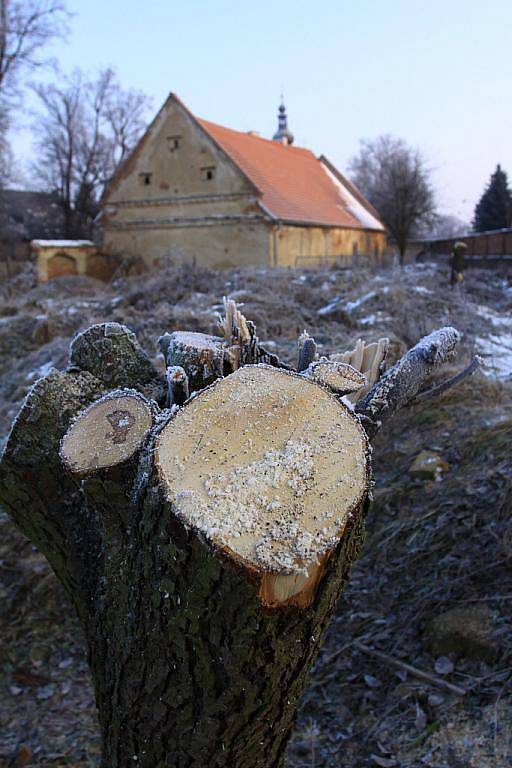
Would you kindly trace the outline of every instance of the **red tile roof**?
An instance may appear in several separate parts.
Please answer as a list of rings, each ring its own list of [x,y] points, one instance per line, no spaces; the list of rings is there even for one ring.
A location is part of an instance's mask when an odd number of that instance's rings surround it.
[[[333,167],[319,159],[309,150],[292,146],[288,146],[250,134],[240,132],[203,120],[197,120],[209,135],[246,175],[261,192],[261,203],[272,216],[281,221],[367,229],[383,229],[383,225],[376,217],[375,212],[359,193]]]

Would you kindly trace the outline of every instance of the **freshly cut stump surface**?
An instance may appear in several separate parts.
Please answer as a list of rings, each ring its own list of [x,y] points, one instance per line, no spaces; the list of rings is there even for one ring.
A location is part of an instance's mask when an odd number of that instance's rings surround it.
[[[140,393],[121,390],[110,394],[97,401],[81,412],[69,429],[62,441],[60,452],[62,460],[69,471],[76,476],[84,476],[100,470],[116,466],[128,460],[142,445],[153,423],[153,414],[148,401]]]
[[[368,445],[366,435],[353,413],[330,393],[305,377],[262,365],[244,367],[216,382],[193,399],[170,420],[157,439],[155,457],[162,485],[176,514],[187,527],[198,530],[217,548],[254,574],[262,576],[260,595],[263,601],[271,604],[287,601],[292,595],[307,592],[305,602],[311,602],[323,562],[339,541],[349,516],[359,508],[368,487]]]

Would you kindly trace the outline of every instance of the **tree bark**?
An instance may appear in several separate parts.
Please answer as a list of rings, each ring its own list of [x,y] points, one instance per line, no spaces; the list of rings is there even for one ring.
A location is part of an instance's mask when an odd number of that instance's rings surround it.
[[[202,391],[182,406],[160,411],[167,401],[165,382],[156,372],[130,332],[121,326],[94,326],[72,342],[69,371],[53,372],[33,386],[13,426],[0,466],[0,501],[26,535],[43,551],[74,603],[85,634],[100,721],[104,768],[202,768],[281,768],[300,698],[334,606],[362,546],[370,467],[367,439],[356,416],[326,387],[331,375],[324,360],[319,384],[305,376],[259,365],[242,368],[206,388],[180,348],[181,364]],[[242,535],[218,534],[234,497],[223,487],[210,499],[207,484],[193,485],[205,469],[209,452],[216,454],[216,470],[227,473],[224,449],[235,467],[224,477],[260,482],[255,468],[261,459],[277,468],[271,485],[265,472],[258,499],[272,487],[279,502],[257,510],[273,528],[291,519],[296,532],[289,536],[291,554],[304,534],[319,544],[291,557],[289,565],[262,565]],[[454,329],[443,329],[391,375],[379,391],[376,384],[359,409],[371,425],[404,403],[436,365],[440,365],[458,341]],[[308,472],[302,472],[300,488],[281,461],[291,441],[312,448]],[[286,539],[274,534],[265,540],[269,548],[286,546]],[[335,381],[348,372],[352,381],[358,376],[334,361]],[[195,515],[195,505],[203,504],[202,518]],[[321,507],[339,485],[339,495]],[[336,535],[321,539],[331,525]],[[240,512],[248,513],[254,493]],[[315,515],[326,517],[320,526]]]

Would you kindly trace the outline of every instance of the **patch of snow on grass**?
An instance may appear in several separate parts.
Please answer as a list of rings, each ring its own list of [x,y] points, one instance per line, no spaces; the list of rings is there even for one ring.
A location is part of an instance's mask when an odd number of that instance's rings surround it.
[[[429,289],[424,286],[416,285],[418,286],[413,286],[413,291],[419,294],[423,294],[425,295],[429,294],[433,294],[433,291]]]
[[[376,314],[372,314],[359,320],[360,325],[374,325],[377,320],[378,319]]]
[[[485,375],[501,379],[505,379],[512,376],[512,334],[506,334],[498,335],[492,334],[488,337],[476,337],[475,344],[478,352],[484,361],[483,371]]]
[[[353,301],[348,302],[345,306],[346,311],[350,312],[367,302],[373,298],[377,295],[377,291],[371,291],[359,298]]]
[[[479,316],[485,319],[489,320],[494,327],[501,326],[507,326],[512,327],[512,317],[500,314],[492,310],[488,307],[480,305],[476,306],[476,311]]]
[[[381,311],[377,311],[377,312],[368,316],[362,318],[358,320],[359,324],[364,326],[367,325],[374,325],[378,322],[386,322],[391,320],[391,317],[385,313]]]

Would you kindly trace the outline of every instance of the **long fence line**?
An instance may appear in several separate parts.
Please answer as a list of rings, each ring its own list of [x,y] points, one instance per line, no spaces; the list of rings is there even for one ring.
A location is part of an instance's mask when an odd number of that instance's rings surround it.
[[[474,262],[480,265],[510,264],[512,260],[512,228],[498,230],[455,237],[425,240],[418,240],[414,242],[414,248],[417,260],[423,260],[431,258],[445,258],[450,256],[455,242],[464,242],[467,246],[466,256],[469,262]]]

